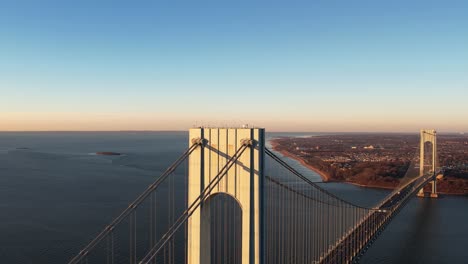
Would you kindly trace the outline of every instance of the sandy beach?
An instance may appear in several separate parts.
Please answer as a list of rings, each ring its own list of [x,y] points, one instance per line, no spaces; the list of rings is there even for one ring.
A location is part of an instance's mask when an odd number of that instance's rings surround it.
[[[297,161],[302,165],[314,172],[320,175],[324,183],[325,182],[341,182],[350,184],[361,187],[370,188],[383,189],[392,190],[398,186],[384,181],[382,182],[376,181],[372,181],[365,184],[353,181],[341,180],[332,179],[329,174],[320,170],[306,162],[305,160],[298,156],[288,151],[280,149],[278,143],[273,139],[269,141],[274,151],[281,153],[284,156],[293,159]],[[466,192],[453,192],[441,190],[439,187],[438,193],[442,194],[451,195],[467,195]]]
[[[273,138],[270,142],[270,143],[273,149],[277,152],[281,153],[282,155],[295,160],[297,161],[302,165],[316,173],[320,175],[320,176],[324,182],[329,182],[333,181],[330,176],[326,173],[309,164],[303,159],[285,150],[282,150],[278,149],[278,142],[277,144]],[[380,184],[363,184],[355,182],[347,181],[338,181],[341,182],[351,184],[356,186],[370,188],[387,189],[391,190],[395,189],[395,186],[387,186]]]
[[[284,150],[280,150],[277,148],[278,146],[274,139],[269,141],[274,151],[281,153],[282,155],[300,162],[300,164],[306,167],[316,173],[320,175],[320,176],[324,182],[327,182],[331,180],[330,176],[324,172],[323,172],[312,166],[305,161],[299,157],[289,152]]]

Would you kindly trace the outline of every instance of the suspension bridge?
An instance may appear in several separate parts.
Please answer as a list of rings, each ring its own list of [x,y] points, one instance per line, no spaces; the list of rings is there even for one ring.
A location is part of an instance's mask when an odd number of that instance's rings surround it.
[[[430,197],[436,197],[436,176],[440,173],[437,162],[436,132],[432,130],[421,130],[421,140],[420,153],[410,165],[399,186],[375,206],[367,207],[343,199],[328,191],[299,172],[265,146],[265,130],[257,128],[195,128],[190,130],[188,147],[182,155],[118,216],[68,263],[179,263],[196,264],[203,263],[357,263],[386,227],[411,198],[417,195],[424,196],[423,189],[426,184],[432,184]],[[432,145],[431,154],[426,153],[428,142]]]

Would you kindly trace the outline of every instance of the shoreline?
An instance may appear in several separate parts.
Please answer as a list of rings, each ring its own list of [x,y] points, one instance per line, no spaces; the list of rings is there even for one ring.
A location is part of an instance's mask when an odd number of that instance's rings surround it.
[[[333,182],[350,184],[359,187],[367,188],[382,189],[389,190],[393,190],[396,188],[394,187],[379,185],[371,184],[373,185],[367,185],[355,182],[348,181],[332,180],[330,176],[327,174],[314,167],[309,164],[304,160],[289,152],[284,150],[279,151],[281,150],[273,149],[276,151],[280,153],[284,156],[295,160],[299,162],[301,165],[318,174],[321,178],[324,183],[329,183]]]
[[[319,175],[324,183],[330,182],[334,182],[350,184],[359,187],[366,188],[381,189],[390,190],[394,190],[396,187],[385,186],[381,185],[369,184],[369,185],[343,180],[342,181],[338,180],[334,180],[326,173],[321,171],[313,166],[309,164],[303,159],[295,155],[288,151],[284,150],[278,150],[277,148],[279,144],[275,142],[275,139],[269,140],[273,150],[280,153],[284,156],[295,160],[305,167]],[[461,193],[453,193],[447,192],[439,191],[436,193],[444,195],[464,196],[468,196],[467,194]]]
[[[323,172],[309,164],[304,160],[288,151],[284,150],[278,150],[277,147],[279,144],[274,141],[274,139],[273,139],[269,141],[271,145],[273,150],[280,153],[284,156],[293,159],[297,161],[302,165],[312,171],[318,174],[321,178],[323,182],[331,182],[331,178],[327,173]]]
[[[370,184],[372,185],[367,185],[359,183],[347,181],[339,181],[337,182],[345,183],[360,187],[367,188],[381,189],[390,190],[395,190],[395,187],[386,186],[378,185]]]

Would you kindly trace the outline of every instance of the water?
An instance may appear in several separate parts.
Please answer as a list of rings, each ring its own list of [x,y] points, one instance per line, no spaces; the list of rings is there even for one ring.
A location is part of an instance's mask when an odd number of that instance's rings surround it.
[[[161,173],[188,145],[188,134],[183,132],[105,132],[57,133],[0,133],[0,263],[65,263],[87,242],[119,213]],[[412,199],[366,254],[361,263],[467,263],[468,223],[467,197],[446,197],[435,200]],[[346,184],[333,183],[322,185],[339,196],[363,205],[371,205],[386,195],[387,191],[362,188]],[[89,154],[100,151],[124,152],[124,156],[98,156]],[[319,180],[317,175],[301,167],[299,163],[289,160],[295,166],[313,179]],[[269,134],[269,138],[284,135],[302,136],[301,134]]]

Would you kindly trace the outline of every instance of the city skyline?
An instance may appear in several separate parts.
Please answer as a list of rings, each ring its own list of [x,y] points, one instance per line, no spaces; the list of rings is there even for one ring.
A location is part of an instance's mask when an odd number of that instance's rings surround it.
[[[216,1],[156,3],[152,1],[142,1],[137,4],[123,1],[88,1],[72,2],[47,0],[39,3],[32,1],[13,1],[0,4],[0,131],[165,130],[183,130],[196,125],[241,125],[246,123],[264,127],[269,131],[286,131],[339,132],[343,131],[412,132],[424,127],[434,128],[443,132],[468,132],[467,112],[468,82],[468,4],[461,1],[393,1],[389,3],[362,1],[336,3],[328,1],[265,2],[237,1],[233,3],[220,3]]]

